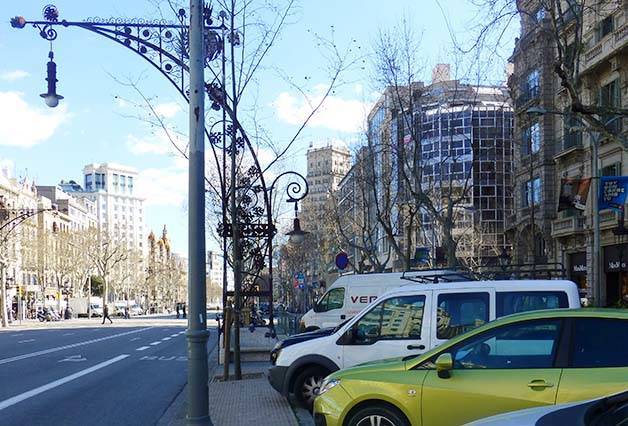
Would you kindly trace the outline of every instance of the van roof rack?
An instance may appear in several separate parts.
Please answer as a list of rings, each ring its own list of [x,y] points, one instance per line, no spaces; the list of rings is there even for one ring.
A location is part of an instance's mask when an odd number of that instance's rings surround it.
[[[442,268],[420,269],[408,271],[405,271],[400,278],[414,282],[424,284],[429,283],[450,282],[473,281],[477,281],[477,276],[469,269],[457,267],[459,268]]]
[[[504,265],[499,266],[495,265],[479,267],[477,273],[480,278],[484,280],[511,279],[548,279],[552,280],[563,279],[567,279],[567,272],[563,264],[559,262],[549,262],[547,263],[528,263]]]

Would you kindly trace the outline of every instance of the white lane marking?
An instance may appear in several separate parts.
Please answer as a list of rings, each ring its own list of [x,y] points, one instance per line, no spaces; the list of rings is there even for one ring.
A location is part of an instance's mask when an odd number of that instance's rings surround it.
[[[129,354],[123,354],[104,362],[98,364],[86,369],[36,388],[0,402],[0,411],[1,411],[11,406],[40,394],[91,373],[129,357]]]
[[[63,336],[68,336],[73,335],[76,333],[64,333]]]
[[[99,338],[86,341],[58,347],[48,349],[40,351],[16,356],[10,358],[0,359],[0,365],[5,364],[12,362],[47,354],[71,348],[78,347],[111,339],[127,335],[144,331],[151,329],[153,327],[141,328],[143,329],[134,330],[122,333]]]
[[[33,342],[36,340],[34,339],[25,339],[27,340],[23,340],[16,342],[19,343],[26,343]]]
[[[137,337],[130,339],[130,341],[134,341],[141,340],[141,338]]]
[[[167,337],[160,339],[163,341],[167,341],[171,340],[171,337]]]
[[[143,346],[138,348],[137,347],[136,351],[142,351],[150,348],[148,347],[150,346]]]
[[[57,362],[78,362],[87,361],[87,358],[82,357],[82,355],[71,355],[73,356],[69,356]]]
[[[12,337],[16,337],[24,335],[24,333],[19,333],[15,334],[11,334]]]
[[[177,337],[179,334],[177,333],[170,335],[171,338]]]
[[[151,346],[153,346],[161,344],[161,341],[158,341],[150,343]]]

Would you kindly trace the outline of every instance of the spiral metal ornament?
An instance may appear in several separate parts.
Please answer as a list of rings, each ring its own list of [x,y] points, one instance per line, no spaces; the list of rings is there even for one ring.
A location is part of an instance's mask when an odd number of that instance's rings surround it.
[[[52,4],[50,4],[45,6],[42,10],[42,14],[45,20],[49,21],[50,22],[58,22],[59,12],[56,6]]]
[[[39,25],[35,25],[35,27],[39,29],[39,33],[41,37],[48,41],[52,41],[56,39],[58,35],[56,30],[50,26],[48,25],[41,27]]]

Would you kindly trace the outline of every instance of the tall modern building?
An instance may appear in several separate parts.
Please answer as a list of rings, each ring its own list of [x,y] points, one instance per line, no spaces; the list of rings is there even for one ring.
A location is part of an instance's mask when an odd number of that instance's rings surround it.
[[[457,244],[456,258],[481,264],[496,260],[501,251],[510,245],[503,233],[513,209],[512,110],[508,88],[504,86],[481,86],[468,84],[450,78],[448,65],[440,63],[433,72],[434,80],[429,86],[417,81],[409,87],[387,88],[368,115],[368,138],[367,151],[360,160],[368,190],[363,204],[370,207],[368,219],[375,224],[368,228],[372,247],[376,252],[378,267],[384,270],[401,270],[416,259],[415,253],[429,251],[433,262],[438,260],[444,246],[446,217],[451,218],[452,235]],[[434,209],[425,208],[427,202],[417,203],[417,194],[428,197]],[[347,178],[343,183],[353,187],[347,194],[355,193],[356,183]],[[451,206],[451,216],[446,213]]]
[[[578,283],[582,294],[598,305],[613,305],[621,300],[628,301],[628,246],[624,237],[615,235],[612,230],[617,227],[619,214],[609,209],[599,213],[601,235],[599,248],[594,245],[594,196],[600,176],[628,175],[628,167],[624,160],[627,150],[616,140],[599,135],[597,159],[593,155],[593,139],[585,124],[571,110],[571,98],[555,71],[556,64],[561,62],[571,69],[578,82],[576,89],[584,104],[619,109],[628,107],[628,0],[591,2],[584,11],[577,2],[565,2],[562,16],[556,17],[560,25],[555,25],[554,15],[543,8],[547,1],[518,1],[521,18],[521,36],[517,39],[511,60],[514,65],[514,73],[509,83],[515,102],[515,120],[516,202],[512,228],[515,262],[560,262],[566,267],[570,279]],[[571,182],[590,179],[590,189],[583,195],[587,202],[579,208],[559,208],[560,186],[570,178]],[[611,133],[626,135],[626,117],[617,119],[610,114],[598,116]],[[531,109],[553,112],[544,114],[528,114]],[[596,177],[593,168],[595,160],[600,174]],[[558,60],[559,45],[563,52],[562,61]]]
[[[109,163],[98,164],[97,163],[86,165],[83,170],[84,184],[82,188],[75,183],[62,183],[61,187],[67,191],[72,191],[73,195],[85,197],[95,203],[97,220],[100,229],[106,232],[118,241],[126,243],[128,247],[136,249],[146,254],[148,249],[144,243],[145,228],[143,204],[144,199],[136,194],[137,171],[130,167]]]

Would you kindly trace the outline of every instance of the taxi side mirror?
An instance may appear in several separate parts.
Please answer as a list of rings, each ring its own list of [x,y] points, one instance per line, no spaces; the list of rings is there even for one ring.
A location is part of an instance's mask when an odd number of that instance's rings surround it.
[[[438,377],[445,379],[450,377],[451,375],[450,371],[453,369],[453,359],[451,353],[443,353],[437,357],[435,363]]]

